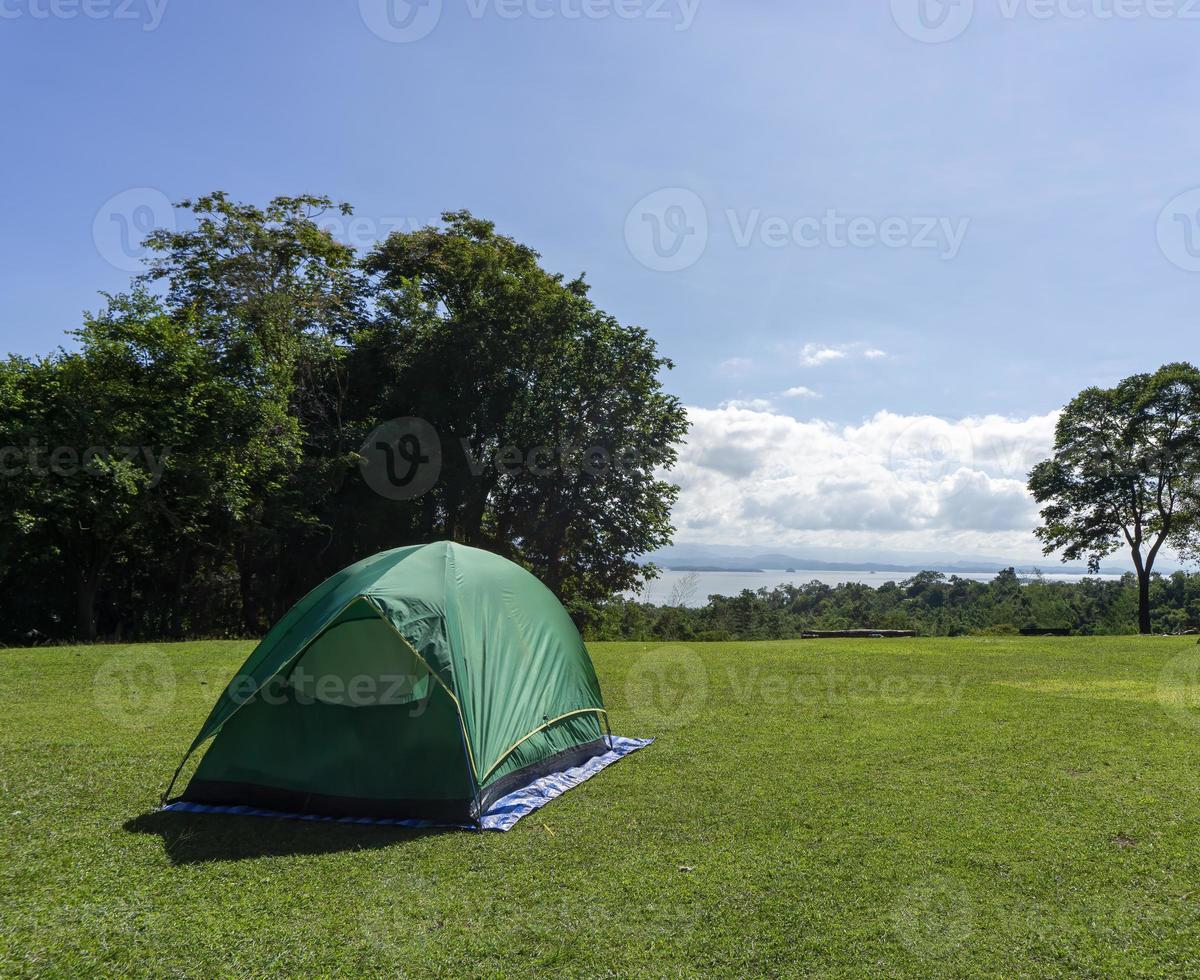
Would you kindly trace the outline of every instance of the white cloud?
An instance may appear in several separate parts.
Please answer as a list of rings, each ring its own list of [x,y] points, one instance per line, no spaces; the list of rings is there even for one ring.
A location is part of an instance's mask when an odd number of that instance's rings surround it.
[[[861,343],[854,343],[839,345],[821,345],[807,342],[801,349],[799,355],[799,363],[806,367],[817,367],[828,363],[853,357],[872,359],[884,358],[888,356],[886,352],[878,348],[868,347]]]
[[[753,366],[752,360],[744,357],[734,357],[721,362],[720,367],[723,372],[739,376],[746,374]]]
[[[810,343],[804,345],[800,353],[800,363],[804,366],[819,366],[830,361],[844,359],[847,355],[845,348],[822,346]]]
[[[744,409],[754,411],[763,412],[771,410],[772,404],[769,400],[760,398],[754,398],[750,399],[734,399],[725,401],[720,404],[721,409]]]
[[[1041,551],[1031,532],[1038,522],[1037,508],[1024,487],[1028,470],[1051,451],[1056,413],[1015,419],[992,415],[955,420],[880,412],[858,425],[842,426],[823,420],[802,421],[751,403],[730,402],[717,409],[688,409],[692,427],[671,479],[683,488],[674,512],[678,541],[702,540],[708,543],[854,547],[905,550],[952,550],[963,554],[1035,556]]]
[[[791,398],[821,398],[820,394],[812,389],[802,385],[798,385],[787,389],[782,393],[784,397]]]

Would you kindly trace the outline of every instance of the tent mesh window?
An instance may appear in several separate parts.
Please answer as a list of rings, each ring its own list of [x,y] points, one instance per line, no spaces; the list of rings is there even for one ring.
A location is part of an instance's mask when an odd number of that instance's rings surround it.
[[[429,696],[434,681],[429,669],[395,634],[367,602],[360,600],[353,604],[308,647],[288,673],[287,680],[297,697],[350,707],[375,707],[419,703]]]

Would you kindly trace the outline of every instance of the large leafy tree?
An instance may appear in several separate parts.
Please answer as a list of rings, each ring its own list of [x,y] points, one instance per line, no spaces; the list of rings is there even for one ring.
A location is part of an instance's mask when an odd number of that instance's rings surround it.
[[[671,466],[687,422],[681,404],[662,390],[660,374],[671,367],[644,330],[623,326],[592,304],[583,277],[568,280],[542,269],[536,251],[496,232],[493,224],[463,211],[444,214],[445,227],[393,234],[366,258],[365,267],[377,283],[377,316],[355,345],[356,390],[367,396],[358,413],[368,420],[419,415],[441,438],[441,474],[436,486],[414,504],[415,533],[422,539],[448,538],[498,551],[530,566],[582,617],[597,600],[638,584],[644,572],[636,557],[666,543],[671,535],[669,512],[676,490],[655,474]]]
[[[112,298],[77,331],[78,348],[35,361],[8,361],[0,406],[1,442],[24,450],[6,465],[0,495],[12,519],[1,532],[8,554],[21,556],[0,577],[4,591],[34,586],[26,599],[42,607],[50,621],[72,622],[81,639],[95,638],[102,598],[115,628],[130,617],[133,594],[145,589],[155,573],[174,584],[195,574],[188,559],[205,549],[213,523],[246,503],[230,453],[239,445],[238,392],[210,362],[193,322],[168,316],[156,299],[141,290]],[[55,595],[74,594],[73,610],[44,595],[46,573],[61,585]]]
[[[203,635],[257,632],[321,579],[351,561],[388,546],[448,538],[504,553],[540,574],[583,620],[600,600],[644,580],[638,557],[668,542],[674,488],[663,479],[687,424],[681,405],[662,389],[661,376],[670,366],[643,329],[624,326],[594,306],[582,277],[568,281],[541,268],[537,253],[463,211],[445,215],[445,226],[390,237],[364,261],[320,226],[326,211],[350,211],[322,196],[283,197],[257,208],[216,193],[179,205],[195,219],[180,230],[151,233],[149,266],[127,295],[115,296],[77,332],[75,347],[38,360],[10,358],[0,366],[0,602],[17,611],[0,629],[10,639],[35,628],[56,637]],[[413,500],[376,495],[356,471],[365,437],[381,422],[408,415],[426,419],[442,435],[444,467],[432,490]],[[110,451],[90,467],[49,468],[45,455],[59,449],[78,458],[90,446]],[[37,461],[26,467],[26,445],[40,447]]]
[[[156,230],[147,240],[150,256],[145,282],[166,284],[166,304],[176,316],[189,317],[202,326],[201,339],[221,373],[236,386],[241,413],[237,470],[246,492],[246,505],[232,510],[224,533],[233,548],[240,584],[244,627],[250,634],[261,629],[312,583],[305,579],[311,563],[297,559],[301,550],[328,528],[328,501],[347,469],[353,446],[344,439],[341,415],[347,384],[342,366],[346,340],[362,313],[363,285],[354,249],[336,239],[320,222],[328,212],[350,215],[350,207],[321,196],[276,197],[264,208],[238,202],[219,192],[178,204],[196,220],[182,231]]]
[[[1029,490],[1041,505],[1042,524],[1035,532],[1044,544],[1047,555],[1060,550],[1064,560],[1086,559],[1094,571],[1104,557],[1124,548],[1129,550],[1136,570],[1139,589],[1138,625],[1142,634],[1151,632],[1151,574],[1162,548],[1173,539],[1182,543],[1195,530],[1199,516],[1193,491],[1200,473],[1200,371],[1188,363],[1173,363],[1152,374],[1133,375],[1112,388],[1087,388],[1066,406],[1057,424],[1053,457],[1038,464],[1030,473]]]

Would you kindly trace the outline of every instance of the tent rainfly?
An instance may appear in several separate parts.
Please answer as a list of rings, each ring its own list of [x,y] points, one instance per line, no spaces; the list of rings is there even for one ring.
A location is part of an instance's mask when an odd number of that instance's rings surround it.
[[[500,830],[647,741],[612,738],[596,674],[581,636],[554,594],[522,567],[491,553],[448,542],[385,551],[340,571],[308,594],[267,634],[225,690],[187,752],[163,799],[167,798],[190,756],[212,739],[183,795],[165,805],[168,810],[256,813],[394,823],[438,823]]]

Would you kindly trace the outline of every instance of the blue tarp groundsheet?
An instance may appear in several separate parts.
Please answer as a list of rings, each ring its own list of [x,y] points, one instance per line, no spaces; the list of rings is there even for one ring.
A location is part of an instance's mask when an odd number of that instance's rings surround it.
[[[482,817],[478,826],[466,824],[441,824],[425,820],[334,817],[306,814],[294,814],[241,806],[218,806],[176,801],[162,808],[164,812],[228,814],[359,825],[374,825],[416,828],[457,827],[468,830],[508,831],[521,819],[629,754],[649,745],[654,740],[612,737],[610,750],[576,767],[545,775],[495,801]]]

